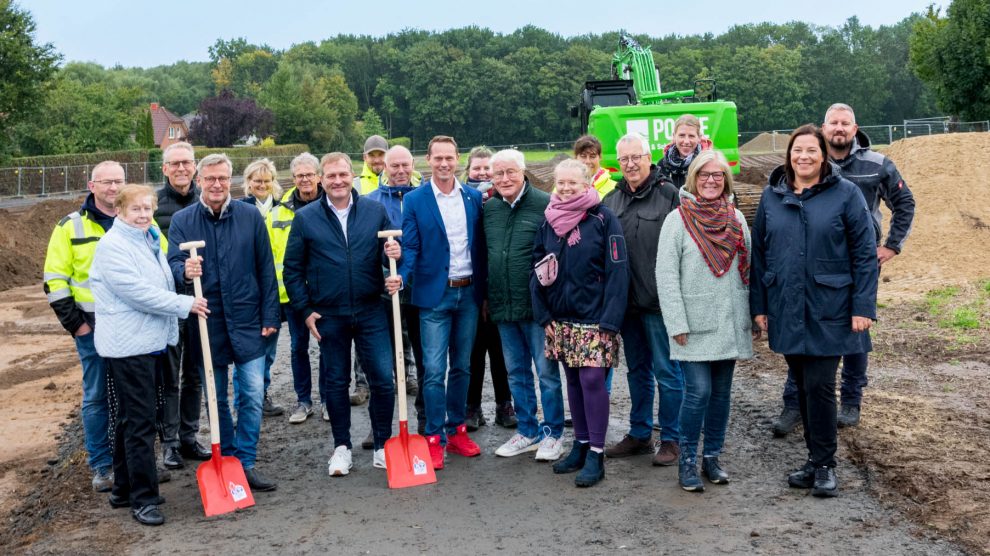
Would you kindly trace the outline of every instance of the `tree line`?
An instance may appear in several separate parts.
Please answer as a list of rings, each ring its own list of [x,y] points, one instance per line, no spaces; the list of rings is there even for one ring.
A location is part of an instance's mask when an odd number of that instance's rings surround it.
[[[463,145],[541,142],[573,138],[579,134],[578,121],[568,115],[586,80],[610,79],[610,61],[618,43],[620,31],[565,37],[529,25],[507,35],[474,26],[438,32],[406,30],[380,37],[344,35],[279,50],[241,38],[217,40],[209,50],[210,62],[180,62],[151,68],[104,67],[93,63],[70,62],[58,67],[59,55],[48,45],[33,45],[41,60],[25,88],[33,87],[34,105],[0,118],[1,154],[20,156],[128,148],[148,140],[147,104],[156,101],[178,115],[199,111],[205,118],[193,138],[215,147],[242,134],[270,135],[278,143],[306,143],[315,151],[358,151],[365,136],[374,133],[405,139],[418,150],[436,133],[453,134]],[[740,131],[779,129],[820,120],[826,106],[843,101],[855,107],[860,124],[880,124],[945,113],[983,119],[988,116],[989,99],[970,96],[969,101],[953,102],[954,77],[945,75],[946,57],[967,47],[945,33],[961,28],[971,48],[986,44],[989,23],[980,26],[990,0],[956,0],[947,13],[914,14],[891,26],[869,27],[853,17],[837,28],[799,22],[738,25],[721,34],[633,35],[642,44],[652,47],[663,90],[692,89],[695,79],[716,78],[720,98],[737,103]],[[251,110],[219,136],[208,135],[206,121],[211,110]],[[3,0],[4,17],[20,15],[33,31],[30,14]],[[975,22],[953,23],[954,11]],[[978,56],[964,59],[972,75]],[[979,87],[979,74],[966,78],[971,87]]]

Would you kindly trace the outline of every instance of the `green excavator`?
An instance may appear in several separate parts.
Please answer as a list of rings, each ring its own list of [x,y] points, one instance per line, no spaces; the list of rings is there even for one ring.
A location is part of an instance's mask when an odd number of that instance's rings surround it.
[[[721,150],[728,160],[734,174],[739,172],[737,109],[733,102],[718,100],[715,79],[703,79],[696,81],[694,89],[662,92],[659,75],[649,46],[642,46],[631,36],[622,34],[619,47],[612,60],[612,80],[586,81],[579,104],[572,109],[572,116],[580,118],[582,129],[599,139],[603,146],[602,166],[617,176],[619,171],[615,150],[616,143],[621,136],[631,132],[639,133],[648,139],[655,161],[663,157],[663,147],[672,140],[674,123],[681,115],[689,113],[698,117],[702,125],[702,134],[713,142],[715,148]]]

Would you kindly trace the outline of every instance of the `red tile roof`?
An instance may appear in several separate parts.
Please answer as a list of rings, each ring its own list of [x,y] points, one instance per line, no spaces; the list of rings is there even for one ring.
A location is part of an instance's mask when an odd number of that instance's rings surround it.
[[[176,129],[184,129],[185,125],[183,119],[156,103],[152,103],[150,108],[152,120],[155,144],[160,146],[167,136],[169,124],[175,124]],[[182,136],[186,134],[183,131]]]

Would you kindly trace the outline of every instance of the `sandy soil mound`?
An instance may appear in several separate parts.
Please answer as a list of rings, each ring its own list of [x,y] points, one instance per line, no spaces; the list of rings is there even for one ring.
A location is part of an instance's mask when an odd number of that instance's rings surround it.
[[[739,146],[740,153],[766,153],[785,150],[787,143],[788,135],[784,134],[776,134],[776,140],[773,133],[765,132],[758,135],[744,144]]]
[[[916,199],[916,213],[912,231],[902,253],[884,266],[881,278],[880,297],[886,299],[915,298],[932,289],[990,277],[990,264],[985,253],[985,247],[990,239],[990,133],[961,133],[912,138],[895,142],[883,152],[894,161]],[[889,223],[889,213],[885,213],[883,226],[886,233]]]
[[[47,200],[22,209],[0,209],[0,250],[0,288],[5,289],[32,284],[41,288],[44,261],[50,236],[55,225],[64,217],[81,206],[81,200]]]

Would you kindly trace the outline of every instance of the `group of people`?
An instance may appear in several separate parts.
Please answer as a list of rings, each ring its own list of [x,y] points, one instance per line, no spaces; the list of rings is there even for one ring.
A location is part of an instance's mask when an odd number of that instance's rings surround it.
[[[176,142],[163,151],[164,188],[126,184],[122,166],[109,160],[94,167],[85,203],[55,226],[45,266],[45,291],[62,325],[74,336],[83,366],[83,422],[95,490],[109,493],[112,507],[129,507],[136,521],[163,524],[158,486],[162,473],[211,456],[196,440],[204,363],[195,339],[205,321],[215,372],[222,453],[239,458],[252,491],[273,491],[278,485],[255,467],[262,416],[283,413],[267,394],[279,330],[287,320],[296,403],[288,421],[301,424],[313,413],[310,335],[320,347],[316,390],[333,435],[328,475],[345,477],[353,467],[350,404],[368,402],[372,433],[361,443],[373,451],[372,466],[385,469],[384,443],[392,434],[395,387],[390,296],[398,294],[420,434],[426,435],[434,469],[443,469],[448,453],[471,458],[482,452],[468,434],[485,423],[480,404],[486,353],[490,361],[499,424],[516,430],[494,453],[505,458],[531,452],[558,473],[575,473],[576,486],[594,486],[605,476],[605,458],[651,454],[654,465],[677,465],[679,485],[690,492],[730,481],[720,459],[728,424],[734,363],[753,356],[752,340],[767,332],[771,349],[784,355],[789,369],[788,393],[803,423],[808,459],[787,481],[818,496],[836,496],[836,369],[844,355],[842,414],[858,419],[880,265],[899,252],[910,229],[914,199],[890,161],[870,149],[849,105],[830,106],[821,128],[808,124],[792,132],[783,165],[772,173],[751,228],[735,205],[731,166],[703,135],[701,120],[689,114],[676,120],[673,140],[656,164],[646,138],[628,133],[615,146],[622,177],[616,183],[601,165],[602,144],[590,135],[576,140],[573,158],[556,165],[551,194],[527,181],[525,158],[516,150],[471,150],[467,175],[458,180],[459,149],[453,137],[436,135],[427,146],[428,179],[418,174],[409,150],[374,135],[366,141],[363,172],[355,177],[348,154],[298,155],[289,166],[294,186],[283,194],[274,164],[263,158],[244,168],[244,199],[231,195],[233,163],[221,153],[196,161],[192,145]],[[606,447],[612,374],[622,346],[631,400],[628,431],[621,441]],[[575,435],[568,452],[562,443],[565,421],[561,366]],[[883,247],[878,204],[882,198],[895,213]],[[178,246],[201,239],[207,244],[195,258]],[[161,438],[164,470],[156,469],[155,433]],[[659,395],[658,436],[654,441],[654,397]],[[378,232],[398,229],[401,239],[379,239]],[[202,281],[202,298],[191,293],[193,280]],[[233,380],[235,422],[227,392]],[[389,258],[398,263],[396,275],[388,273]],[[356,393],[348,395],[354,370]]]

